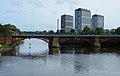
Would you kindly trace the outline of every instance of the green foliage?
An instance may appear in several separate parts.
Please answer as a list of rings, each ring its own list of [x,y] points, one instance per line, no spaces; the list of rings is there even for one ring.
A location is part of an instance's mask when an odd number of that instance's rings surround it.
[[[0,44],[0,49],[10,48],[10,46],[4,44]]]
[[[120,27],[118,27],[115,31],[116,34],[120,35]]]
[[[75,33],[75,30],[73,29],[72,28],[70,32],[72,33]]]
[[[60,34],[60,30],[56,30],[58,31],[54,34]]]
[[[65,34],[65,31],[64,30],[60,30],[60,34]]]
[[[105,35],[110,35],[111,33],[111,31],[110,30],[106,30],[105,33]]]
[[[85,26],[85,28],[79,33],[84,34],[91,34],[92,33],[92,29],[87,26]]]
[[[76,34],[75,30],[73,29],[71,29],[70,34]]]
[[[104,29],[102,27],[98,28],[98,27],[94,30],[94,34],[99,34],[97,35],[101,34],[99,35],[104,35],[105,33]]]
[[[111,31],[109,30],[105,30],[102,28],[97,27],[96,29],[92,29],[86,26],[83,30],[78,32],[79,33],[76,33],[74,29],[72,29],[68,32],[66,32],[63,30],[58,30],[55,32],[52,30],[48,31],[44,30],[46,31],[23,31],[22,34],[65,34],[68,35],[66,34],[70,35],[74,35],[78,34],[81,35],[81,34],[84,35],[105,35],[116,34],[120,34],[120,27],[116,29],[112,29]],[[1,31],[1,30],[0,29],[0,31]]]
[[[6,35],[19,34],[20,32],[20,30],[14,25],[9,24],[1,25],[0,23],[0,34],[2,35]]]
[[[51,30],[46,33],[48,34],[54,34],[54,32],[55,31]]]

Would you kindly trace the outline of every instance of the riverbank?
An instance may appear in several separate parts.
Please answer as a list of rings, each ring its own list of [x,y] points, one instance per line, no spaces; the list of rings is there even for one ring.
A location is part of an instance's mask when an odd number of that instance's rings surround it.
[[[0,52],[1,56],[8,56],[13,55],[13,51],[12,53],[13,48],[11,46],[4,44],[0,44]]]
[[[20,41],[15,44],[11,45],[4,44],[0,44],[0,52],[1,56],[15,56],[16,55],[16,51],[15,47],[23,43],[23,41]]]

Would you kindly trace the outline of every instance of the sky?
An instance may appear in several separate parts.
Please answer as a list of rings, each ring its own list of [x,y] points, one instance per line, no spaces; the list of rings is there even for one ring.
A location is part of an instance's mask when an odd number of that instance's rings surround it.
[[[52,30],[56,31],[57,29],[57,19],[60,19],[61,15],[66,14],[74,16],[75,12],[74,14],[75,9],[80,8],[82,8],[90,10],[92,15],[97,14],[103,15],[105,19],[105,29],[117,29],[115,28],[120,27],[120,1],[118,0],[0,0],[0,23],[3,24],[8,24],[8,23],[16,25],[20,30],[25,31],[39,31],[48,30]],[[60,30],[60,27],[59,28]]]

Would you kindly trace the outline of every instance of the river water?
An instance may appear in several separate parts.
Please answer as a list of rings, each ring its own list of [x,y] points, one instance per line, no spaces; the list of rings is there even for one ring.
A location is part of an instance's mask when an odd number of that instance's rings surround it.
[[[28,40],[30,39],[24,41],[24,42],[25,43],[20,45],[18,54],[30,54],[28,53],[34,54],[45,55],[42,57],[33,59],[16,56],[9,56],[1,57],[0,60],[0,76],[120,76],[120,57],[119,53],[120,49],[118,48],[101,48],[103,49],[97,48],[70,48],[56,49],[52,49],[52,53],[48,48],[48,43],[35,39]]]

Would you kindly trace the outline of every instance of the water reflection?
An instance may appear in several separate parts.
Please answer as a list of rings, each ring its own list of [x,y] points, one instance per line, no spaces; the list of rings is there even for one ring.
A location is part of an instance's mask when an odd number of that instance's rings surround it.
[[[106,53],[115,53],[120,54],[120,47],[101,47],[103,48],[97,47],[86,47],[82,48],[61,48],[60,50],[62,55],[63,54],[69,54],[67,53],[72,54],[94,54],[99,53],[97,54]]]
[[[22,50],[20,50],[20,54],[23,53],[23,54],[31,52],[30,53],[33,55],[46,55],[45,57],[41,57],[38,59],[28,59],[20,57],[9,57],[11,56],[6,57],[2,57],[2,62],[0,59],[0,75],[3,76],[18,76],[19,73],[19,76],[67,76],[65,75],[72,76],[119,76],[120,74],[120,55],[119,57],[120,51],[120,47],[110,48],[106,47],[100,48],[93,48],[89,47],[73,48],[68,47],[66,48],[52,48],[48,50],[44,50],[47,48],[41,49],[41,46],[44,47],[44,45],[43,43],[39,45],[40,44],[35,44],[31,43],[31,46],[36,46],[36,47],[29,49],[29,43],[27,43],[27,47],[25,47],[26,45],[24,44],[24,47],[22,44],[20,48],[25,48]],[[38,45],[40,46],[37,46]]]
[[[48,43],[45,42],[39,39],[26,39],[25,41],[24,39],[24,44],[21,44],[18,48],[19,51],[17,51],[19,55],[20,54],[22,53],[27,54],[29,53],[34,54],[51,54],[55,55],[56,53],[56,55],[61,53],[62,54],[89,54],[104,53],[115,53],[120,54],[120,48],[118,47],[112,47],[114,48],[108,47],[103,47],[101,48],[97,47],[99,48],[95,47],[86,47],[86,46],[78,48],[75,48],[71,45],[70,47],[52,48],[48,49]]]
[[[2,57],[0,57],[0,64],[1,66],[2,58]]]
[[[66,54],[97,54],[110,53],[117,53],[115,54],[120,55],[120,48],[119,47],[113,48],[107,48],[109,47],[105,48],[107,47],[102,48],[92,47],[88,47],[84,48],[52,48],[48,50],[42,50],[38,52],[39,51],[35,52],[26,52],[28,53],[22,52],[18,54],[25,54],[38,55],[53,55]],[[30,50],[32,51],[31,48]]]
[[[60,48],[50,48],[49,50],[49,54],[54,54],[52,55],[60,54]]]
[[[88,57],[87,57],[83,55],[82,56],[76,55],[74,57],[74,68],[75,74],[79,74],[77,75],[82,74],[83,75],[87,74],[87,73],[89,70],[89,63],[87,62],[86,64],[86,61],[89,61]],[[83,58],[83,56],[84,57],[84,61]]]
[[[67,76],[65,75],[72,76],[120,76],[120,47],[105,47],[97,48],[89,47],[85,47],[73,48],[75,47],[54,48],[48,49],[48,44],[45,42],[39,40],[33,39],[29,40],[29,39],[24,41],[24,44],[20,45],[19,49],[18,50],[19,54],[26,54],[31,53],[31,55],[36,55],[40,56],[43,55],[44,57],[30,59],[21,57],[9,56],[4,57],[0,58],[0,76],[18,76],[19,73],[19,76]]]

